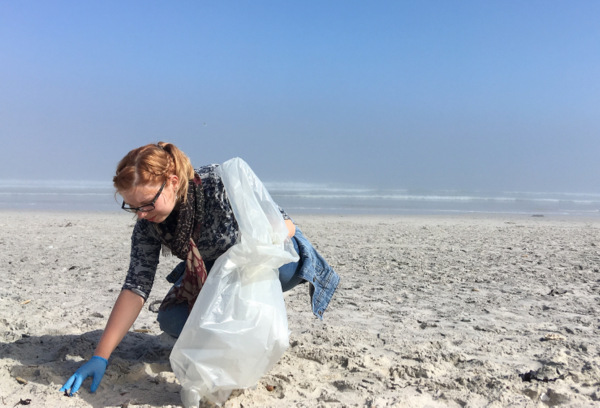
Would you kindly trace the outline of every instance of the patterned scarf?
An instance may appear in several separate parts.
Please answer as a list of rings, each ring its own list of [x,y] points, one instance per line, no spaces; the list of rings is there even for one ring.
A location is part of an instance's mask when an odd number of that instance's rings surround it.
[[[174,255],[186,262],[184,275],[180,286],[171,288],[160,305],[159,309],[164,310],[170,306],[187,301],[190,312],[207,277],[207,271],[201,255],[195,243],[199,235],[201,222],[204,218],[204,196],[201,179],[196,173],[194,179],[189,182],[186,203],[181,205],[175,221],[174,231],[169,227],[169,223],[159,224],[154,224],[164,245],[168,247]]]

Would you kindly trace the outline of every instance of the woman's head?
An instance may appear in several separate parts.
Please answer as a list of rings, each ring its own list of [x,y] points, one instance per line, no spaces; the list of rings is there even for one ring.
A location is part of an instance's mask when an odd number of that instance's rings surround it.
[[[188,157],[174,145],[169,143],[159,142],[160,143],[146,145],[132,150],[119,162],[113,181],[114,187],[130,207],[141,207],[149,203],[155,198],[156,211],[144,212],[138,212],[138,217],[145,218],[157,222],[162,222],[178,202],[185,202],[187,198],[188,181],[194,177],[193,167]],[[154,215],[161,215],[157,219]],[[156,194],[160,189],[160,195]]]

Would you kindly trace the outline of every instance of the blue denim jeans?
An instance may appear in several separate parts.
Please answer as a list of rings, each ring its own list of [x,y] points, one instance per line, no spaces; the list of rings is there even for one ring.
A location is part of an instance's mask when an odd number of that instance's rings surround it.
[[[189,315],[188,305],[187,302],[174,305],[164,310],[159,311],[157,318],[160,328],[166,333],[176,338],[179,336]],[[279,268],[279,279],[281,283],[283,292],[287,291],[304,281],[297,272],[299,272],[301,261],[286,264]],[[179,286],[183,279],[183,272],[185,269],[185,263],[181,262],[169,276],[171,277],[179,275],[173,286]],[[292,237],[292,242],[297,253],[299,253],[299,248],[295,237]]]

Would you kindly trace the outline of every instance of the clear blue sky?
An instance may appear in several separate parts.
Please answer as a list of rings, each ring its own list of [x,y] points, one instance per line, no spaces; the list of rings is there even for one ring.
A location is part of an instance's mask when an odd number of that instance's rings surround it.
[[[189,154],[195,165],[220,162],[235,156],[243,157],[264,180],[348,183],[377,187],[600,192],[600,1],[462,1],[455,0],[425,1],[312,1],[0,1],[0,178],[111,180],[117,161],[131,148],[159,140],[172,141]]]

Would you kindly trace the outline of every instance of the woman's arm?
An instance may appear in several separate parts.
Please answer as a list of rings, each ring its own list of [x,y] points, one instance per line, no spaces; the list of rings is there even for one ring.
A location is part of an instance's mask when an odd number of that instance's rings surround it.
[[[287,219],[286,218],[285,222],[289,232],[288,233],[288,237],[292,238],[295,234],[295,230],[296,228],[294,224],[291,220]]]
[[[121,291],[116,301],[104,331],[98,344],[94,354],[108,360],[111,354],[121,341],[131,327],[138,316],[144,304],[144,298],[131,291],[126,289]]]

